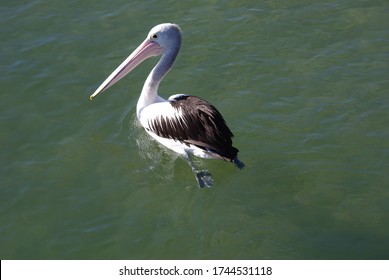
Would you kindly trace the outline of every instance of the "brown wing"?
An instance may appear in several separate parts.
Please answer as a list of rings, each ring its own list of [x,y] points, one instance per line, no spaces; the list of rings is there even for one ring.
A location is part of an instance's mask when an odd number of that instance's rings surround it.
[[[178,112],[173,116],[161,116],[153,120],[149,120],[149,129],[160,137],[168,138],[180,141],[188,145],[191,144],[207,151],[225,160],[233,161],[237,155],[238,149],[232,146],[232,139],[233,135],[219,111],[210,103],[196,96],[182,95],[176,95],[173,99],[169,99],[171,106]]]

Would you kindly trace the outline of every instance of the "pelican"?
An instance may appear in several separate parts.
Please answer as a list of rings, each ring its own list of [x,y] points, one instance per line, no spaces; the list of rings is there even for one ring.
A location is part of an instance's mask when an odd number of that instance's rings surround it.
[[[166,100],[158,95],[158,87],[163,78],[172,68],[181,47],[182,35],[180,27],[175,24],[165,23],[154,26],[139,47],[135,49],[97,89],[90,97],[90,101],[100,93],[106,90],[130,72],[142,62],[148,58],[162,55],[159,61],[149,74],[145,82],[136,107],[137,118],[148,134],[157,141],[163,145],[186,158],[196,176],[199,187],[211,187],[213,183],[212,175],[206,170],[198,170],[192,160],[192,155],[202,158],[211,159],[219,159],[234,163],[241,170],[244,166],[237,156],[239,150],[231,145],[233,134],[226,124],[224,118],[214,106],[201,98],[185,94],[172,95]]]

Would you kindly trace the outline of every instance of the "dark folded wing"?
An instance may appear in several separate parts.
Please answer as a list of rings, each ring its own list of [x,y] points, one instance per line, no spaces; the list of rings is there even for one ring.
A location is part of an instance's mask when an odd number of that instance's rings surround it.
[[[161,137],[180,141],[188,145],[191,144],[196,146],[224,159],[231,161],[237,156],[238,150],[232,146],[232,139],[233,135],[219,111],[210,103],[196,96],[182,95],[171,96],[169,101],[174,110],[174,115],[161,114],[156,118],[148,121],[149,130]]]

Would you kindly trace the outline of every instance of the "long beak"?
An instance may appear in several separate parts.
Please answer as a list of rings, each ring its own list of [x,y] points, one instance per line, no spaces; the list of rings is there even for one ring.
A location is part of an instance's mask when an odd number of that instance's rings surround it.
[[[104,81],[90,97],[90,101],[101,92],[107,89],[118,81],[126,75],[142,62],[148,58],[153,56],[157,56],[162,54],[164,50],[157,42],[147,39],[129,56],[128,56],[126,60]]]

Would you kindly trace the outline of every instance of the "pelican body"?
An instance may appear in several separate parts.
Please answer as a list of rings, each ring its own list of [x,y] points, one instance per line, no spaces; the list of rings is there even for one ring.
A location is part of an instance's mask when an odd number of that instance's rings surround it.
[[[100,93],[114,84],[130,72],[143,61],[150,57],[163,55],[147,77],[138,101],[136,110],[138,119],[149,135],[163,145],[188,159],[199,183],[200,187],[212,185],[212,176],[206,171],[198,171],[191,160],[191,155],[203,158],[220,159],[234,163],[240,170],[245,166],[237,157],[238,149],[232,146],[232,139],[233,135],[219,111],[210,103],[198,97],[184,94],[172,95],[166,100],[158,95],[158,87],[163,78],[172,68],[181,47],[182,35],[179,25],[168,23],[163,23],[152,28],[147,37],[139,47],[104,81],[90,97],[91,100]]]

